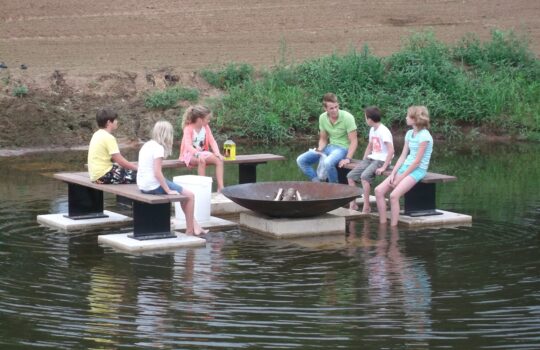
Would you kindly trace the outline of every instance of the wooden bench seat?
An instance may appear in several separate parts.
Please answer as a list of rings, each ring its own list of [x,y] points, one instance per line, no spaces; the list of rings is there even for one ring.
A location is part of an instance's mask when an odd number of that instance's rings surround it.
[[[285,160],[284,156],[269,154],[249,154],[245,155],[236,155],[236,159],[232,160],[225,160],[224,164],[238,164],[239,168],[239,175],[238,184],[253,183],[257,181],[256,170],[257,165],[266,163],[270,161],[280,161]],[[177,159],[175,160],[164,160],[162,166],[165,168],[172,168],[185,167],[185,163]]]
[[[443,214],[436,210],[436,184],[457,181],[457,177],[449,175],[441,174],[432,172],[428,172],[425,177],[404,195],[404,210],[403,214],[414,217],[420,216],[439,215]],[[352,162],[344,166],[345,169],[338,169],[339,179],[340,183],[348,184],[346,176],[348,172],[354,168],[360,160],[353,159]],[[391,171],[388,170],[383,173],[384,177],[390,175]]]
[[[106,185],[96,184],[90,181],[89,176],[87,172],[72,172],[68,173],[60,173],[54,174],[54,178],[62,181],[68,183],[68,215],[64,215],[70,219],[77,220],[108,217],[103,212],[103,193],[106,192],[130,199],[134,202],[132,208],[133,214],[133,218],[134,232],[132,237],[140,240],[176,237],[170,232],[171,203],[184,201],[187,197],[180,195],[153,195],[141,193],[136,184],[114,185]]]

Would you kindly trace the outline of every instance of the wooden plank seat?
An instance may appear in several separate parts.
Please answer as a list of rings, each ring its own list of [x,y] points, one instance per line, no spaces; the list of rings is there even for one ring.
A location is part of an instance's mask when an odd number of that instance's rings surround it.
[[[256,174],[257,165],[266,163],[269,161],[280,161],[285,160],[284,156],[269,154],[247,154],[245,155],[236,155],[236,159],[232,160],[225,160],[224,164],[238,164],[239,168],[239,177],[238,182],[239,184],[256,182],[257,177]],[[174,168],[185,167],[185,162],[178,160],[164,160],[162,166],[165,168]]]
[[[128,198],[133,201],[132,211],[134,232],[132,237],[140,240],[176,237],[170,232],[171,202],[180,202],[186,200],[186,197],[181,195],[156,195],[144,194],[139,190],[135,184],[115,185],[102,185],[91,182],[87,172],[66,172],[54,174],[54,178],[62,181],[68,183],[68,215],[64,215],[71,219],[76,220],[108,217],[103,212],[103,193],[107,192],[123,197]]]
[[[436,215],[442,215],[442,213],[436,210],[436,184],[457,181],[457,177],[449,175],[441,174],[432,172],[428,172],[425,177],[404,195],[404,209],[403,214],[412,217]],[[347,180],[346,176],[349,171],[353,169],[360,160],[353,159],[349,164],[345,165],[343,169],[338,168],[339,181],[342,183],[347,184]],[[383,173],[384,177],[390,175],[391,171],[388,170]]]

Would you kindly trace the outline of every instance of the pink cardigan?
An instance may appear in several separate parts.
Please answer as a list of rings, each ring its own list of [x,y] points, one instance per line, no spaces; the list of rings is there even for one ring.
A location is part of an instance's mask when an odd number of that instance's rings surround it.
[[[194,157],[196,153],[201,151],[193,147],[193,134],[194,128],[192,124],[186,126],[183,130],[183,135],[182,140],[180,146],[180,155],[179,159],[185,162],[186,166],[190,167],[190,162],[192,157]],[[202,151],[210,151],[210,147],[214,153],[219,154],[219,149],[214,149],[218,146],[208,125],[204,126],[206,134],[205,141],[203,146]]]

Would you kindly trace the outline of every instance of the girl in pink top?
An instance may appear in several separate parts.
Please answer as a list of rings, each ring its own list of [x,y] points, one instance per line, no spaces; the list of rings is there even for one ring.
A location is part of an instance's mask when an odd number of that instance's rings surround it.
[[[223,157],[208,125],[212,115],[211,111],[207,107],[200,105],[196,105],[188,107],[183,116],[183,137],[180,146],[180,153],[179,160],[183,161],[189,167],[197,165],[198,171],[198,175],[205,176],[206,164],[214,164],[216,168],[217,192],[221,192],[224,186],[223,176],[224,170]]]

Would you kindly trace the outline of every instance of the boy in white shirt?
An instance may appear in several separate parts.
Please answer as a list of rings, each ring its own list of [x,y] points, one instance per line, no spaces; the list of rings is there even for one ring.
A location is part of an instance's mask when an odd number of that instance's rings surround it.
[[[394,155],[393,138],[391,133],[387,127],[381,123],[381,111],[376,107],[369,107],[364,110],[366,123],[371,127],[369,133],[369,141],[364,153],[363,158],[347,176],[349,186],[356,186],[356,182],[360,180],[363,188],[363,213],[369,213],[371,209],[369,201],[369,197],[371,186],[376,175],[381,175],[389,166]],[[350,209],[357,210],[358,208],[355,199],[350,204]]]

